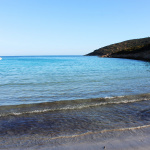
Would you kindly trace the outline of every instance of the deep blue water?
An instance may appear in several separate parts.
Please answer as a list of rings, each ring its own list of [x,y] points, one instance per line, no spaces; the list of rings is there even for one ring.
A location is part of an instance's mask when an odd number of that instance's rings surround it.
[[[142,61],[126,59],[110,58],[102,58],[94,56],[93,57],[87,56],[31,56],[25,57],[21,56],[11,57],[5,57],[0,61],[0,105],[12,105],[25,104],[57,101],[66,100],[86,99],[90,98],[107,97],[139,94],[146,93],[150,93],[150,63]]]

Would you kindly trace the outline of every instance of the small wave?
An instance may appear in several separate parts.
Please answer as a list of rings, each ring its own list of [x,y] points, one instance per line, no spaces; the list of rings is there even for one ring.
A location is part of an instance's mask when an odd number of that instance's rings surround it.
[[[136,95],[128,96],[108,97],[102,98],[89,99],[71,100],[61,101],[49,102],[33,104],[29,104],[6,106],[0,106],[0,117],[11,115],[18,115],[27,114],[38,113],[42,113],[52,111],[70,110],[77,109],[84,109],[84,108],[100,106],[116,104],[121,104],[137,102],[150,100],[150,95],[149,93],[147,94]]]
[[[115,97],[113,97],[104,97],[107,99],[111,99]]]
[[[49,140],[52,140],[66,138],[72,138],[84,136],[92,134],[98,134],[110,132],[125,131],[131,131],[140,129],[149,128],[150,126],[150,125],[144,125],[142,126],[133,127],[123,128],[111,129],[107,129],[100,131],[93,132],[91,131],[85,133],[73,135],[63,136],[54,137]]]

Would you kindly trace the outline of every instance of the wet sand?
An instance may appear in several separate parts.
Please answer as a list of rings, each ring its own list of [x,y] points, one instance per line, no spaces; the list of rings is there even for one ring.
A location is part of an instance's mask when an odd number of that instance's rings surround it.
[[[54,110],[50,110],[46,107],[53,108],[53,105],[43,104],[39,104],[36,106],[29,107],[21,107],[21,106],[8,109],[3,109],[2,111],[6,110],[6,113],[0,117],[0,149],[5,150],[96,150],[100,149],[121,150],[134,150],[132,149],[141,150],[148,150],[150,146],[150,115],[149,94],[144,95],[119,97],[100,99],[100,103],[98,99],[94,101],[88,100],[83,101],[83,107],[74,107],[82,103],[79,101],[72,101],[76,103],[73,105],[71,101],[71,109],[70,107],[66,109],[66,103],[62,102],[65,107],[57,108]],[[70,106],[67,102],[67,107]],[[40,109],[37,111],[37,107]],[[32,109],[36,111],[31,111]],[[60,107],[61,105],[57,105]]]
[[[1,137],[0,140],[0,149],[17,150],[104,150],[102,149],[111,150],[148,150],[150,146],[150,129],[149,125],[147,126],[146,126],[135,128],[124,129],[108,131],[109,132],[89,132],[84,134],[78,135],[68,136],[64,136],[53,138],[48,137],[48,136],[43,137],[40,135],[35,135],[29,136],[31,135],[26,135],[19,137],[20,136],[14,137]]]

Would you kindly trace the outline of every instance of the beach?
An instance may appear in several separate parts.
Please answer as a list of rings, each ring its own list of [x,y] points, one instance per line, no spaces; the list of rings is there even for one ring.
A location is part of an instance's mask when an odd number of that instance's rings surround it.
[[[44,104],[34,104],[34,108],[40,108],[37,106],[42,105],[41,107],[43,111],[39,110],[33,111],[29,111],[32,107],[27,105],[19,106],[15,110],[13,106],[10,110],[17,111],[12,113],[8,112],[8,107],[5,108],[3,106],[3,111],[7,108],[7,113],[0,118],[0,126],[2,127],[0,130],[1,135],[0,142],[0,149],[11,149],[17,150],[26,149],[30,150],[35,149],[39,149],[44,150],[48,149],[55,150],[70,149],[74,150],[81,149],[87,149],[91,150],[102,149],[112,149],[116,150],[137,149],[147,149],[149,146],[150,133],[149,116],[149,105],[150,94],[142,94],[142,95],[119,97],[100,99],[85,100],[75,101],[69,101],[60,102],[59,106],[62,105],[62,107],[51,110],[55,104],[49,104],[49,109],[43,109],[48,107],[48,103]],[[66,108],[65,102],[69,104]],[[65,105],[63,107],[62,103]]]
[[[150,29],[150,20],[148,19],[150,14],[150,0],[141,1],[119,0],[51,0],[0,0],[0,12],[1,16],[0,31],[0,150],[150,150]]]
[[[0,65],[2,70],[0,78],[0,90],[1,94],[0,101],[0,149],[17,150],[30,150],[34,149],[53,150],[63,150],[70,149],[75,150],[86,149],[84,150],[111,149],[117,150],[124,149],[148,149],[150,136],[149,132],[150,126],[150,95],[149,91],[150,85],[150,66],[148,62],[133,60],[109,58],[105,58],[76,56],[43,56],[39,57],[4,57]]]
[[[33,136],[13,137],[8,137],[7,140],[4,137],[0,139],[1,145],[1,149],[21,150],[37,150],[35,149],[44,150],[82,150],[95,150],[99,149],[101,150],[105,149],[112,150],[148,150],[150,145],[150,141],[149,143],[150,137],[150,126],[144,126],[142,127],[126,129],[121,129],[117,131],[112,131],[97,133],[93,133],[91,132],[86,134],[70,136],[65,136],[57,138],[43,137],[37,135]],[[4,143],[1,141],[5,141]]]

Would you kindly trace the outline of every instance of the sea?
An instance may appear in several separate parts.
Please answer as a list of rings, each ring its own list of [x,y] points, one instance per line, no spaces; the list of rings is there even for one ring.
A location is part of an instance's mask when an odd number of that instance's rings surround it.
[[[3,56],[0,62],[0,148],[8,148],[22,146],[30,146],[37,145],[42,142],[51,144],[51,147],[57,146],[69,141],[75,142],[84,140],[84,135],[95,135],[105,133],[116,132],[133,129],[145,128],[150,126],[150,62],[129,59],[113,58],[103,58],[95,56],[8,56]]]

